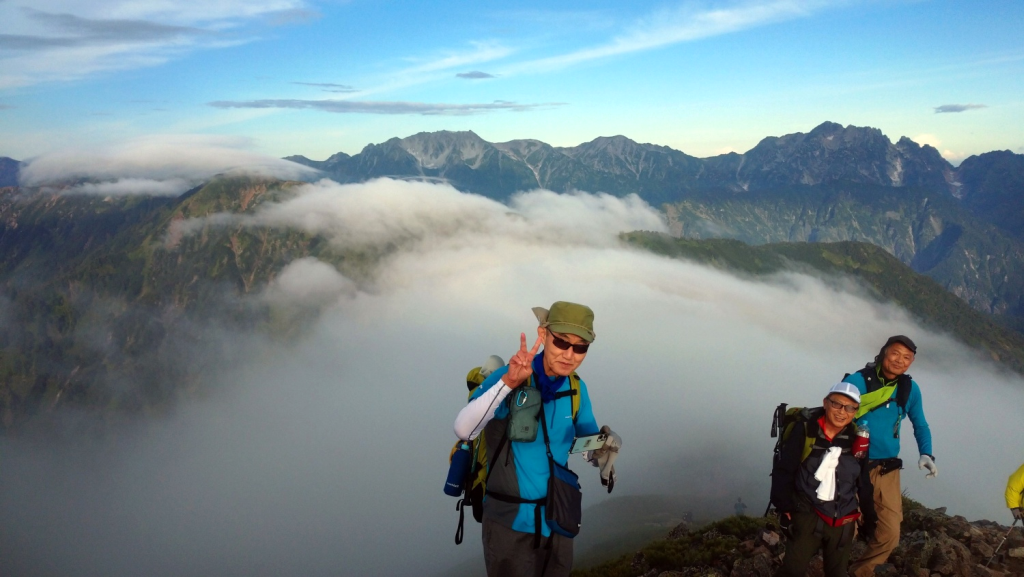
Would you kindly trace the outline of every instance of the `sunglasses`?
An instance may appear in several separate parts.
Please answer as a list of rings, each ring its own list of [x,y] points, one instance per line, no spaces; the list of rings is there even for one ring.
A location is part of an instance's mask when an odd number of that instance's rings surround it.
[[[552,343],[557,349],[566,350],[571,347],[574,353],[579,354],[586,354],[589,348],[590,343],[573,344],[559,337],[553,333],[549,333],[552,338]]]
[[[848,405],[835,401],[831,399],[826,399],[830,404],[833,409],[841,409],[848,413],[855,414],[859,407],[854,405]]]

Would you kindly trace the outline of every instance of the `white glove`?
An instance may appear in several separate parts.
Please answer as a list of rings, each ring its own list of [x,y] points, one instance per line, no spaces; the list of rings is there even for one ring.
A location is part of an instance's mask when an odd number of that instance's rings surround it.
[[[602,485],[607,487],[610,494],[617,478],[614,466],[614,463],[617,458],[619,449],[622,444],[621,438],[616,434],[606,425],[601,428],[600,432],[608,435],[605,445],[600,449],[582,452],[583,458],[594,466],[599,468]]]
[[[929,455],[921,455],[918,464],[919,469],[923,470],[927,469],[929,472],[926,476],[926,478],[933,478],[937,476],[938,470],[933,458]]]

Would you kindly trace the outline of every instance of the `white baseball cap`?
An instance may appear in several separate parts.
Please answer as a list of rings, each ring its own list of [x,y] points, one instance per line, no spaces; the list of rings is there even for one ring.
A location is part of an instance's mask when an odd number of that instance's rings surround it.
[[[839,382],[831,387],[831,388],[827,394],[838,393],[848,397],[859,404],[860,402],[860,393],[857,387],[851,383]]]

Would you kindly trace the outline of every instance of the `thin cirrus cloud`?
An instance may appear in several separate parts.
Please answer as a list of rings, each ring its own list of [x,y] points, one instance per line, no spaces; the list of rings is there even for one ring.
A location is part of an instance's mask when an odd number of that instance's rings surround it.
[[[0,89],[32,85],[46,82],[75,80],[97,73],[158,65],[197,50],[229,46],[247,42],[256,36],[250,27],[270,23],[274,15],[304,9],[304,0],[226,0],[197,4],[172,4],[157,2],[133,2],[129,0],[98,0],[85,3],[70,3],[59,0],[2,0],[0,4],[0,22],[5,22],[0,37]]]
[[[774,23],[808,16],[832,4],[823,0],[775,0],[768,2],[742,2],[727,8],[698,9],[689,3],[673,9],[665,9],[652,13],[637,21],[621,34],[602,44],[558,55],[540,58],[514,64],[502,72],[507,74],[522,73],[549,72],[577,64],[642,51],[660,48],[676,44],[740,31]]]
[[[137,43],[150,44],[155,42],[179,40],[189,37],[199,37],[210,33],[196,27],[164,24],[142,20],[118,19],[103,20],[86,18],[70,14],[54,14],[26,8],[23,11],[27,17],[56,35],[10,34],[0,34],[0,49],[16,51],[30,51],[54,48],[68,48],[84,46],[92,46],[116,43]]]
[[[290,84],[307,86],[319,88],[326,92],[347,93],[357,92],[358,90],[352,86],[335,83],[320,83],[295,81]]]
[[[469,71],[471,72],[457,73],[455,77],[466,79],[484,79],[495,78],[495,75],[480,71]]]
[[[987,105],[983,104],[946,104],[934,108],[935,114],[946,113],[958,113],[970,110],[987,108]]]
[[[212,107],[224,109],[237,108],[266,109],[305,109],[336,113],[398,115],[441,115],[462,116],[503,110],[521,112],[542,108],[561,106],[565,103],[547,103],[527,104],[505,101],[496,101],[489,103],[434,103],[395,101],[310,100],[292,99],[266,99],[245,101],[218,101],[207,103]]]

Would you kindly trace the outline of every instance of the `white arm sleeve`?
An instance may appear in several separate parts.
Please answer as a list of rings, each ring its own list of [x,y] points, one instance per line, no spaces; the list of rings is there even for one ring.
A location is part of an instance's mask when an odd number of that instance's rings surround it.
[[[457,415],[454,425],[454,431],[457,437],[463,440],[474,440],[493,417],[496,409],[511,390],[502,380],[486,391],[479,397],[469,402]]]

